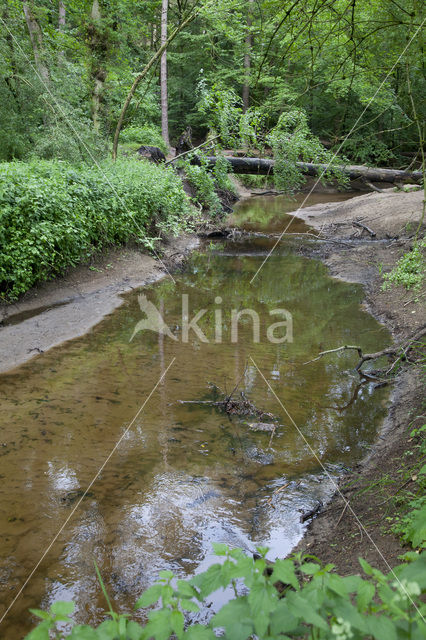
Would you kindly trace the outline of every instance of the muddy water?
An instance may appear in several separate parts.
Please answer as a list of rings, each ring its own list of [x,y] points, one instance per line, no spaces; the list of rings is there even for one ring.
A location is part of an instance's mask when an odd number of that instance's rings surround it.
[[[140,592],[154,581],[160,569],[170,568],[180,576],[191,575],[212,563],[212,540],[251,550],[259,543],[270,546],[270,558],[287,553],[303,534],[299,516],[329,495],[331,480],[365,454],[384,415],[388,396],[385,389],[374,390],[368,383],[359,390],[353,368],[357,358],[350,352],[305,364],[320,351],[351,342],[374,351],[390,343],[388,332],[361,308],[362,288],[331,279],[321,263],[297,256],[285,241],[264,266],[253,285],[249,282],[271,247],[266,239],[248,243],[217,242],[194,255],[176,281],[165,280],[127,297],[124,305],[84,337],[55,349],[0,378],[1,416],[0,461],[0,617],[63,523],[68,522],[0,627],[0,638],[20,638],[32,626],[28,607],[46,607],[58,599],[74,599],[79,621],[101,621],[105,604],[96,581],[93,563],[95,557],[115,606],[129,611]],[[248,424],[259,419],[228,417],[212,405],[180,402],[216,399],[211,383],[229,392],[244,373],[239,387],[258,408],[276,415],[276,434],[251,430]],[[269,315],[271,310],[284,308],[293,315],[293,342],[273,344],[266,337],[267,327],[283,318]],[[141,293],[161,311],[170,336],[141,329],[142,312],[137,298]],[[231,342],[231,309],[251,308],[259,316],[259,342],[254,342],[252,319],[244,315],[238,326],[237,342]],[[182,295],[187,293],[190,319],[201,309],[207,310],[198,324],[205,338],[190,331],[187,343],[183,340]],[[295,428],[252,363],[251,356],[299,427]],[[121,437],[121,442],[80,504],[81,496]],[[174,362],[136,419],[132,420],[172,361]]]

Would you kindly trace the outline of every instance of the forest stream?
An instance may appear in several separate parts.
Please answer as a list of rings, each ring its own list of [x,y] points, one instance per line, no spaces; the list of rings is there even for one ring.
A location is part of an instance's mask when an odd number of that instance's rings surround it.
[[[365,352],[376,351],[391,343],[390,333],[362,308],[363,287],[331,278],[322,262],[297,255],[301,240],[290,237],[280,243],[254,280],[250,282],[276,240],[266,237],[206,241],[172,280],[168,278],[127,295],[124,304],[83,337],[70,341],[1,376],[2,430],[0,479],[1,511],[0,600],[9,604],[60,527],[77,508],[5,620],[2,637],[22,637],[34,623],[28,607],[47,608],[55,599],[76,601],[78,621],[98,622],[104,618],[105,604],[94,570],[95,558],[113,602],[119,611],[130,611],[141,592],[155,581],[161,569],[170,569],[182,578],[201,571],[215,561],[211,542],[221,542],[253,552],[258,544],[270,547],[269,558],[286,556],[303,536],[302,516],[331,497],[333,480],[366,455],[385,415],[389,397],[387,388],[375,389],[374,380],[361,385],[354,368],[358,357],[351,351],[311,361],[319,352],[346,344],[360,345]],[[286,226],[296,201],[280,197],[251,198],[237,205],[229,222],[247,230],[278,233]],[[233,398],[244,397],[270,418],[225,413],[213,404],[222,390],[226,395],[235,389]],[[267,339],[267,328],[280,319],[269,313],[282,308],[291,314],[293,338],[278,344]],[[142,329],[141,301],[155,304],[167,326],[166,334]],[[187,300],[190,319],[204,308],[205,312],[198,324],[206,342],[192,330],[186,342],[182,330],[182,299]],[[251,309],[259,317],[259,341],[253,331],[253,315],[240,317],[237,340],[231,341],[231,310]],[[84,492],[123,434],[123,439],[88,492]],[[316,195],[322,202],[337,201],[348,196]],[[298,221],[288,231],[303,232],[310,228]],[[216,594],[213,607],[227,599],[227,593]],[[258,422],[273,425],[273,430],[259,430]],[[132,420],[155,387],[152,396],[136,419]]]

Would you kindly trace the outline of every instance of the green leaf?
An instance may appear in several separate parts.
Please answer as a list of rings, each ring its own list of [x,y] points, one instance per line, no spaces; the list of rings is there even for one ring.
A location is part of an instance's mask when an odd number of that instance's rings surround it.
[[[299,589],[299,583],[295,571],[294,563],[288,559],[283,560],[276,560],[274,564],[273,573],[271,577],[272,584],[273,583],[279,580],[285,584],[289,584],[290,585],[297,590]]]
[[[326,586],[338,595],[344,597],[344,598],[348,596],[348,589],[344,581],[341,577],[336,574],[329,574],[325,581]]]
[[[358,587],[357,598],[357,603],[358,611],[365,612],[368,606],[374,597],[375,593],[375,586],[367,581],[363,581]]]
[[[149,616],[149,620],[145,628],[146,637],[149,638],[153,637],[156,640],[168,640],[173,630],[171,624],[171,611],[168,609],[161,609],[163,610],[151,612]]]
[[[164,580],[169,581],[172,577],[173,579],[174,575],[172,571],[168,570],[163,570],[159,572],[159,577]]]
[[[231,601],[222,607],[220,611],[214,616],[211,622],[212,628],[223,627],[226,632],[226,637],[235,640],[246,640],[253,632],[253,625],[251,620],[250,611],[246,597],[241,597]]]
[[[52,625],[46,620],[41,623],[26,636],[24,640],[50,640],[49,630]]]
[[[299,592],[290,592],[285,596],[292,610],[297,611],[298,615],[302,616],[305,623],[314,625],[324,630],[328,630],[328,625],[320,615],[316,613],[311,602],[307,601],[304,596],[303,591]]]
[[[147,607],[158,601],[162,593],[163,585],[158,584],[154,584],[154,585],[147,589],[137,601],[135,605],[135,609]]]
[[[212,630],[201,625],[197,624],[189,626],[183,637],[188,640],[216,640],[216,636]]]
[[[30,612],[34,615],[44,620],[50,620],[51,618],[51,614],[48,612],[38,609],[29,609]]]
[[[180,605],[182,609],[186,611],[196,612],[200,611],[198,605],[191,600],[187,599],[181,599],[180,601]]]
[[[194,587],[188,582],[184,580],[178,580],[177,583],[177,589],[179,596],[188,598],[197,597],[198,597],[198,593]]]
[[[66,616],[70,615],[74,611],[75,607],[74,603],[70,601],[58,601],[53,603],[50,609],[51,613],[55,615]]]
[[[72,628],[71,635],[67,636],[67,640],[98,640],[99,636],[96,630],[89,627],[85,625],[78,625]],[[129,639],[133,640],[133,638]]]
[[[171,612],[170,620],[170,624],[174,632],[178,638],[182,637],[184,626],[184,615],[179,611],[175,610]]]
[[[366,627],[369,634],[373,635],[376,640],[397,640],[397,634],[395,626],[393,622],[388,618],[383,615],[379,617],[371,616],[366,621]]]
[[[222,567],[220,564],[211,565],[208,570],[191,578],[191,583],[200,589],[200,599],[203,600],[209,595],[221,587],[227,586],[228,580],[224,579]]]
[[[255,583],[251,588],[247,598],[251,612],[251,619],[253,620],[256,634],[261,638],[265,633],[269,623],[269,616],[277,604],[278,594],[275,588],[269,583],[265,584],[259,583]]]
[[[314,575],[320,571],[321,567],[317,564],[307,562],[309,563],[303,563],[300,567],[300,571],[308,575]]]
[[[359,562],[363,570],[366,575],[373,575],[373,569],[369,563],[362,558],[358,558]]]
[[[229,548],[226,544],[220,543],[212,543],[213,549],[215,553],[215,555],[220,556],[225,556],[228,554]]]

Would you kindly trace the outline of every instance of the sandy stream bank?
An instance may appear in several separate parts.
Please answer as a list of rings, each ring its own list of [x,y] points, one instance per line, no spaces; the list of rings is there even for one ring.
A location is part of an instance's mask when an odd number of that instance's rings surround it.
[[[380,270],[389,271],[398,259],[411,245],[413,234],[421,216],[423,196],[421,191],[407,193],[390,190],[380,193],[368,193],[341,203],[316,205],[298,212],[298,216],[320,232],[321,242],[300,247],[300,253],[325,261],[332,276],[363,284],[365,292],[365,308],[390,330],[395,341],[401,342],[425,323],[425,305],[414,301],[414,294],[400,287],[383,292]],[[66,276],[44,284],[28,292],[15,304],[0,304],[0,372],[8,371],[56,345],[84,334],[122,303],[121,294],[163,277],[176,266],[182,263],[186,255],[199,244],[196,236],[183,236],[169,242],[164,248],[163,264],[133,248],[114,249],[105,253],[90,266],[81,266],[71,270]],[[342,492],[359,518],[359,523],[338,495],[312,523],[299,548],[315,554],[325,562],[333,562],[342,573],[359,572],[358,556],[362,556],[383,570],[395,564],[402,551],[399,541],[383,532],[383,522],[390,504],[380,492],[372,490],[359,496],[357,492],[386,473],[397,482],[400,460],[408,446],[410,421],[420,413],[422,389],[419,371],[412,367],[398,374],[392,393],[390,410],[377,443],[366,460],[341,481]],[[360,222],[375,231],[375,238],[355,226],[353,222]]]

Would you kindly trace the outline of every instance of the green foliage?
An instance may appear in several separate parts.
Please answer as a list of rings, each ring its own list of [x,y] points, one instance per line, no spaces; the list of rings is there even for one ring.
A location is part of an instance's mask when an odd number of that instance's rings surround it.
[[[216,544],[215,551],[223,560],[190,580],[177,580],[171,571],[160,571],[160,580],[146,591],[136,604],[136,608],[156,607],[147,612],[147,623],[143,626],[129,620],[127,616],[110,612],[111,619],[94,629],[87,626],[75,626],[68,637],[74,640],[100,639],[107,640],[166,640],[172,637],[191,640],[214,640],[218,635],[228,640],[245,640],[256,637],[262,640],[297,638],[356,640],[371,638],[375,640],[391,640],[401,638],[420,640],[426,633],[424,618],[426,607],[421,595],[426,593],[426,554],[419,555],[385,575],[360,559],[364,577],[357,575],[342,577],[333,572],[333,565],[322,566],[315,557],[297,555],[290,559],[275,561],[272,571],[266,571],[265,548],[258,548],[260,556],[257,560],[249,557],[240,549],[230,549],[224,544]],[[185,612],[197,612],[201,603],[218,589],[223,589],[233,585],[235,597],[226,604],[205,624],[185,625]],[[71,612],[71,603],[55,603],[49,613],[36,612],[43,619],[40,625],[26,637],[30,640],[48,640],[48,628],[55,628],[58,612],[65,617]],[[281,582],[281,593],[276,589],[277,582]]]
[[[209,128],[220,134],[222,144],[231,148],[258,146],[264,132],[265,122],[260,109],[250,108],[243,113],[242,100],[233,89],[224,88],[215,84],[209,90],[203,77],[198,86],[200,98],[197,106],[200,112],[204,115]]]
[[[184,167],[186,176],[189,183],[195,191],[196,195],[195,202],[197,202],[213,216],[218,215],[222,212],[222,208],[220,200],[215,190],[216,184],[214,175],[209,171],[206,158],[201,154],[197,156],[200,160],[200,165],[194,165],[190,164],[190,155],[186,157],[182,163]]]
[[[291,193],[300,188],[305,181],[303,174],[296,164],[300,161],[326,164],[330,163],[330,167],[324,175],[323,180],[337,179],[340,186],[344,186],[348,181],[332,164],[339,164],[339,159],[334,157],[332,153],[325,149],[318,138],[312,134],[309,128],[306,113],[300,109],[296,109],[282,113],[275,128],[271,132],[267,138],[273,149],[275,161],[274,172],[274,178],[276,186],[287,193]]]
[[[426,548],[426,464],[423,463],[426,456],[426,424],[423,425],[411,431],[410,436],[417,451],[419,461],[415,466],[404,470],[403,478],[412,488],[397,496],[394,501],[397,507],[397,514],[392,519],[392,530],[406,542],[415,548]]]
[[[135,125],[131,125],[122,130],[120,137],[121,142],[128,144],[134,143],[135,147],[136,148],[143,145],[155,146],[161,149],[167,155],[168,150],[160,131],[159,128],[153,125],[146,124],[142,126]]]
[[[64,162],[39,160],[26,164],[18,162],[0,164],[0,290],[3,297],[14,299],[36,283],[61,273],[67,268],[87,259],[102,247],[132,240],[149,247],[152,243],[151,233],[179,233],[191,220],[189,204],[179,179],[173,170],[135,159],[124,158],[116,163],[105,161],[99,167],[76,167]]]
[[[401,285],[408,289],[418,290],[421,286],[425,275],[425,262],[424,251],[426,247],[426,239],[424,238],[420,241],[416,242],[411,250],[403,255],[398,261],[393,269],[389,273],[382,275],[385,281],[382,286],[383,290],[389,289],[392,284],[397,285]]]

